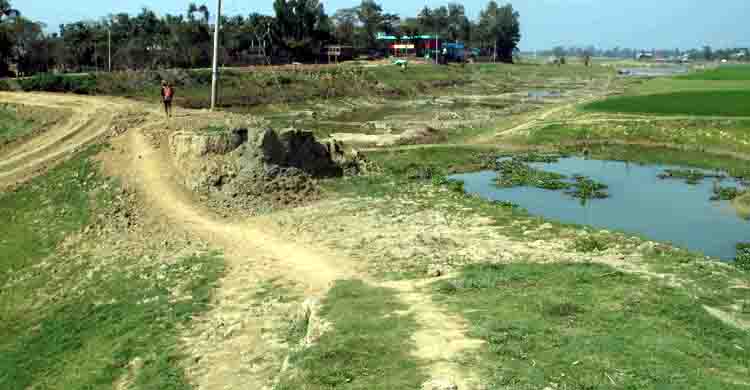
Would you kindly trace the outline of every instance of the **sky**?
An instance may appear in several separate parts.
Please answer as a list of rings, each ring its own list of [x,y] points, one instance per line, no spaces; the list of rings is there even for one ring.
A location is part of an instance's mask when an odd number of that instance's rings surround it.
[[[750,0],[512,0],[512,4],[520,12],[522,29],[521,50],[545,50],[557,46],[584,46],[593,45],[601,48],[624,47],[640,49],[687,49],[710,45],[716,48],[750,46]],[[97,19],[112,13],[124,12],[137,13],[143,7],[148,7],[159,13],[183,14],[190,0],[11,0],[12,5],[29,18],[46,23],[49,31],[57,31],[58,24],[87,19]],[[379,0],[385,11],[403,16],[414,16],[423,6],[438,7],[451,1],[417,0]],[[224,0],[224,14],[272,13],[272,0]],[[322,2],[330,16],[336,9],[357,6],[359,0],[332,0]],[[481,9],[488,0],[462,0],[468,17],[477,18]],[[205,2],[211,9],[215,8],[216,0],[209,0]],[[205,1],[195,0],[199,5]]]

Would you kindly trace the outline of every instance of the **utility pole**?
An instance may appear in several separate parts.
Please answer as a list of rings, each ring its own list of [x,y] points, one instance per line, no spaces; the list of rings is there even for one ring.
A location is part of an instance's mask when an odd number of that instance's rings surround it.
[[[108,30],[108,70],[111,74],[112,71],[111,56],[111,26]]]
[[[221,14],[221,8],[222,0],[217,0],[217,8],[215,25],[214,40],[213,58],[212,71],[212,79],[211,102],[211,110],[213,111],[215,108],[217,98],[218,70],[218,53],[219,37]]]
[[[437,17],[435,17],[435,65],[439,64],[438,60],[439,56],[438,39],[438,27],[439,29]]]

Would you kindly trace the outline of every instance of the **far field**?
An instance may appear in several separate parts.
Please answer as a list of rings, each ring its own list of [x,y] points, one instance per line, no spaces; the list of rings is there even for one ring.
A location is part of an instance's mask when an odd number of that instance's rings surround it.
[[[464,184],[447,178],[456,173],[497,170],[498,158],[534,151],[717,170],[750,179],[750,68],[720,68],[672,78],[636,79],[617,77],[614,66],[473,65],[414,65],[405,72],[391,65],[238,69],[223,71],[221,113],[207,113],[209,72],[175,71],[39,77],[4,84],[0,97],[0,143],[0,207],[0,370],[0,389],[198,389],[417,390],[430,380],[455,383],[460,390],[543,389],[747,389],[750,376],[750,253],[725,262],[635,234],[564,223],[535,215],[513,203],[465,195]],[[315,179],[316,197],[287,207],[240,210],[222,206],[188,189],[166,143],[175,132],[222,133],[238,117],[257,127],[308,129],[320,139],[331,137],[357,149],[367,161],[361,174]],[[167,122],[158,105],[158,81],[168,77],[178,86],[176,116]],[[747,192],[736,203],[747,203]]]

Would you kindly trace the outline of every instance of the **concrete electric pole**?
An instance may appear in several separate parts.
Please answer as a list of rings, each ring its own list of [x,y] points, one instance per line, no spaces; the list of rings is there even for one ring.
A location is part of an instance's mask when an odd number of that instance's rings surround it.
[[[108,28],[108,70],[111,74],[112,71],[111,58],[111,26],[109,30]]]
[[[214,40],[213,58],[212,71],[212,79],[211,102],[211,110],[214,111],[217,99],[218,75],[218,53],[219,37],[221,14],[221,8],[222,0],[217,0],[217,8],[215,25]]]

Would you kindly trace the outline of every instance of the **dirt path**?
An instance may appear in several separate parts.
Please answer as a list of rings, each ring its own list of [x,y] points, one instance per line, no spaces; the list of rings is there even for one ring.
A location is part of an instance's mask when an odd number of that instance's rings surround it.
[[[373,284],[378,284],[358,270],[355,262],[325,248],[312,248],[297,244],[278,231],[274,231],[271,224],[262,224],[262,218],[243,221],[232,221],[218,217],[210,211],[196,205],[174,180],[168,159],[162,152],[154,150],[136,129],[127,135],[124,146],[129,147],[132,154],[130,168],[138,187],[144,191],[152,213],[157,213],[174,224],[223,249],[227,259],[229,269],[219,289],[217,307],[212,316],[226,317],[237,304],[238,290],[246,288],[250,280],[260,281],[278,277],[284,277],[304,286],[306,295],[321,297],[336,279],[359,278]],[[435,307],[429,296],[418,292],[415,286],[402,284],[386,286],[396,288],[415,314],[421,328],[414,336],[417,346],[416,357],[429,363],[429,370],[436,379],[445,378],[460,384],[460,389],[473,389],[471,376],[453,363],[460,355],[479,345],[479,341],[467,339],[464,331],[466,327],[459,319]],[[222,357],[216,360],[221,368],[207,370],[206,389],[213,389],[227,373],[227,366],[250,348],[263,348],[263,345],[251,345],[263,338],[259,333],[263,327],[246,323],[238,339],[243,341],[239,344],[229,343],[218,352]]]
[[[4,151],[0,158],[0,187],[14,184],[19,181],[24,180],[58,160],[62,159],[84,146],[89,144],[110,130],[110,124],[117,113],[125,108],[128,104],[119,99],[100,99],[73,95],[53,94],[42,94],[0,93],[0,101],[10,103],[44,107],[67,109],[71,111],[70,117],[61,124],[44,132],[38,136],[30,139],[13,149]]]

